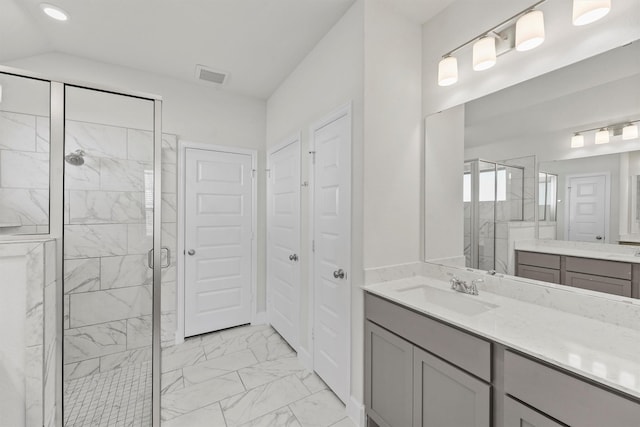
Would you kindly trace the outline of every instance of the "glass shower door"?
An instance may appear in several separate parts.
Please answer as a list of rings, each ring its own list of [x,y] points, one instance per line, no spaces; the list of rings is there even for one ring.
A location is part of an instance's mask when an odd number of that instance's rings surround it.
[[[154,163],[154,101],[67,85],[65,91],[64,238],[64,259],[63,394],[64,426],[113,425],[152,426],[152,381],[154,330],[154,276],[152,247],[160,242],[154,236]]]

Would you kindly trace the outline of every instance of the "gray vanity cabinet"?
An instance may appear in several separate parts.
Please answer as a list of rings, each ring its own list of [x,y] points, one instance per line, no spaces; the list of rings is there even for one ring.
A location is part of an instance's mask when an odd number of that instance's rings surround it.
[[[491,405],[491,386],[479,380],[459,369],[416,347],[414,351],[414,414],[413,427],[454,427],[458,426],[479,427],[489,427],[491,423],[490,409]]]
[[[561,424],[538,412],[507,396],[504,397],[504,426],[511,427],[566,427],[566,424]]]
[[[365,294],[365,404],[370,427],[489,427],[491,423],[491,343],[376,296]]]
[[[368,410],[368,415],[379,427],[411,426],[413,406],[413,345],[371,322],[367,321],[365,325],[365,345],[367,349],[367,356],[365,362],[366,377],[365,382],[366,398]]]
[[[561,267],[560,256],[556,255],[544,254],[521,251],[516,251],[516,276],[553,283],[560,284],[561,280],[560,267]]]

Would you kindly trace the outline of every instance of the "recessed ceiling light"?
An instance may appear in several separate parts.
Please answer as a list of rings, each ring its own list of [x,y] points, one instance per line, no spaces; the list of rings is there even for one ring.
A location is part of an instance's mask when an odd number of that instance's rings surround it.
[[[61,21],[67,21],[69,18],[67,13],[63,10],[56,6],[46,3],[41,3],[40,6],[44,13],[50,17],[56,20]]]

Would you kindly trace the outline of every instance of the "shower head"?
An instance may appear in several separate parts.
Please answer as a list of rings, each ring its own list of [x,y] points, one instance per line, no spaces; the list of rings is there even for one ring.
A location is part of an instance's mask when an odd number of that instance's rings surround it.
[[[67,154],[65,157],[65,161],[70,164],[75,166],[79,166],[84,164],[84,157],[85,153],[83,150],[79,149],[75,151],[75,152]]]

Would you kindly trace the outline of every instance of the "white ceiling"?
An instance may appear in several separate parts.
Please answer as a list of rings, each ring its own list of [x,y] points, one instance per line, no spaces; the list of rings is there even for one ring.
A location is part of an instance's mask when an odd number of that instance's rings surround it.
[[[227,90],[262,98],[268,97],[273,91],[352,4],[354,0],[77,0],[53,0],[47,1],[67,10],[71,19],[63,23],[49,19],[39,9],[40,0],[0,0],[0,40],[0,61],[4,61],[54,51],[151,72],[193,82],[197,63],[231,73]]]
[[[71,19],[63,23],[52,20],[42,13],[39,6],[41,0],[0,0],[0,63],[49,52],[58,52],[150,72],[194,83],[195,65],[201,64],[230,74],[225,90],[261,98],[267,98],[356,0],[45,0],[66,10]],[[380,0],[386,2],[400,13],[420,23],[424,22],[455,0]]]

